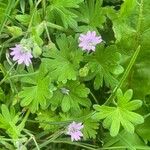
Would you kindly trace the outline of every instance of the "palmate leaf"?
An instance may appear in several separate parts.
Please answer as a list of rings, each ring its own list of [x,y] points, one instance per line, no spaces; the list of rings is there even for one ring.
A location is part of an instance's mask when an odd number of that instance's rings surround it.
[[[120,58],[120,54],[118,53],[115,45],[112,45],[106,48],[103,47],[105,46],[101,44],[101,45],[97,47],[96,51],[87,57],[88,64],[87,65],[91,71],[89,74],[89,76],[87,78],[91,79],[93,77],[95,78],[94,83],[94,87],[96,90],[103,86],[103,80],[104,80],[106,85],[109,86],[115,86],[117,83],[118,82],[115,76],[115,75],[119,74],[123,72],[123,69],[121,65],[119,65]]]
[[[102,2],[102,0],[89,0],[91,1],[86,0],[85,3],[83,3],[80,7],[79,12],[77,13],[79,17],[78,21],[79,20],[81,22],[85,23],[94,28],[99,27],[99,28],[103,26],[102,25],[105,21],[106,20],[104,8],[102,6],[101,8]],[[87,29],[87,26],[86,27]]]
[[[43,55],[48,58],[43,58],[42,60],[43,62],[50,72],[51,76],[54,80],[60,81],[66,84],[67,80],[76,80],[78,73],[79,64],[82,59],[82,51],[78,49],[77,45],[76,40],[72,37],[71,36],[67,37],[63,34],[60,38],[57,39],[57,43],[60,50],[58,50],[55,48],[51,49],[48,53],[43,54]]]
[[[52,0],[50,5],[47,7],[47,11],[48,11],[50,15],[49,16],[50,18],[54,18],[51,20],[56,20],[57,23],[60,23],[60,19],[58,20],[56,19],[60,17],[63,25],[65,28],[72,27],[70,28],[75,28],[77,27],[77,23],[76,19],[78,16],[74,13],[73,13],[72,9],[74,8],[78,8],[80,3],[81,3],[85,0],[60,0],[62,1],[58,0]]]
[[[76,81],[68,81],[66,84],[60,85],[56,91],[55,90],[54,95],[50,100],[51,108],[54,109],[61,106],[63,112],[69,112],[67,111],[72,110],[78,111],[80,110],[80,106],[89,107],[90,107],[91,103],[89,99],[87,98],[89,93],[90,92],[88,88],[86,88],[84,84],[80,84],[80,82]]]
[[[99,127],[99,125],[98,121],[97,121],[91,117],[92,115],[90,114],[94,113],[89,111],[90,110],[83,109],[80,115],[81,117],[84,116],[88,116],[90,117],[86,117],[82,119],[83,121],[84,129],[83,127],[83,132],[84,138],[85,140],[89,138],[91,138],[95,139],[96,137],[97,131],[96,131]]]
[[[36,76],[28,77],[24,77],[21,81],[30,84],[27,86],[23,86],[22,90],[19,94],[19,96],[21,99],[21,103],[20,103],[22,107],[24,107],[26,106],[30,108],[31,112],[34,112],[38,110],[40,105],[42,109],[46,109],[48,107],[47,104],[47,100],[51,98],[53,94],[53,90],[50,77],[49,76],[47,70],[46,72],[43,66],[41,66],[41,67],[38,74]]]
[[[108,129],[110,129],[110,134],[111,136],[115,136],[118,134],[120,127],[121,124],[125,130],[131,133],[134,133],[134,125],[140,124],[144,122],[144,118],[140,115],[132,111],[137,109],[142,105],[142,101],[140,100],[134,100],[130,101],[132,97],[133,93],[132,90],[127,90],[124,95],[120,89],[117,92],[117,106],[115,107],[104,106],[94,105],[94,110],[95,108],[96,112],[93,117],[94,118],[100,120],[100,119],[104,119],[103,124],[104,127]]]

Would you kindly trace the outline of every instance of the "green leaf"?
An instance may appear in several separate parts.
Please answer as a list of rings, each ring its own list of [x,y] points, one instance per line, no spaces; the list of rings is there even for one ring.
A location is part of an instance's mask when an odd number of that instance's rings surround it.
[[[57,6],[58,7],[62,6],[68,8],[66,7],[71,8],[78,8],[80,3],[84,1],[82,0],[75,0],[77,1],[73,0],[60,0],[62,1],[56,0],[51,0],[53,1],[53,5]]]
[[[96,137],[97,131],[99,127],[99,123],[93,119],[92,119],[90,114],[94,112],[91,112],[85,109],[83,109],[81,113],[81,117],[82,116],[90,115],[90,117],[85,118],[83,122],[83,127],[84,125],[83,132],[83,136],[85,140],[91,138],[95,139]]]
[[[104,106],[95,105],[93,106],[96,111],[96,112],[93,116],[93,118],[101,120],[102,119],[104,119],[103,124],[104,127],[110,129],[110,134],[111,136],[115,136],[119,133],[120,125],[122,125],[125,130],[131,133],[134,133],[134,126],[138,124],[140,124],[144,122],[144,118],[140,115],[131,111],[137,109],[140,105],[141,107],[141,101],[139,100],[134,100],[130,101],[132,97],[132,90],[127,90],[123,96],[123,94],[121,90],[119,89],[117,92],[117,105],[116,107]]]
[[[106,19],[105,14],[104,8],[102,6],[101,8],[102,2],[102,0],[89,0],[91,1],[86,0],[85,3],[83,3],[80,7],[79,12],[77,13],[79,17],[78,20],[81,22],[85,23],[94,28],[98,27],[101,28],[103,23],[104,23]],[[87,26],[86,27],[87,29]]]
[[[39,72],[36,76],[30,77],[25,77],[21,80],[31,85],[29,86],[23,86],[23,90],[19,93],[19,97],[21,98],[21,106],[28,106],[30,108],[31,112],[34,112],[38,110],[40,105],[42,109],[46,109],[48,107],[47,104],[48,99],[50,99],[52,97],[53,93],[53,89],[51,89],[52,86],[50,77],[49,77],[48,73],[44,68],[44,66],[41,66]]]
[[[111,137],[111,136],[107,134],[105,138],[104,139],[104,146],[102,147],[107,148],[108,148],[112,149],[110,148],[115,147],[115,150],[120,150],[120,148],[121,147],[122,147],[121,149],[124,150],[128,149],[129,150],[134,150],[139,149],[148,150],[149,148],[139,136],[138,134],[134,133],[132,134],[124,130],[123,130],[115,137]]]
[[[56,108],[61,106],[62,110],[62,111],[67,112],[70,110],[80,111],[80,106],[89,107],[90,107],[91,104],[89,99],[87,98],[89,93],[89,89],[84,86],[86,85],[82,84],[81,84],[77,81],[69,81],[65,84],[59,85],[58,89],[55,91],[53,96],[50,100],[50,101],[52,108]]]
[[[37,111],[37,115],[36,120],[39,121],[39,127],[44,129],[45,130],[53,132],[58,130],[58,125],[54,122],[56,122],[60,121],[59,116],[54,112],[49,109],[45,110],[44,111],[42,110],[38,112]]]
[[[26,14],[22,15],[16,15],[15,18],[24,25],[28,25],[30,21],[30,15]]]
[[[65,95],[62,101],[62,106],[61,104],[62,108],[62,111],[65,112],[69,111],[71,106],[70,105],[70,97]]]
[[[138,126],[136,130],[139,135],[146,141],[150,141],[150,132],[149,128],[150,122],[150,117],[146,118],[144,123]]]
[[[75,28],[77,27],[77,23],[76,18],[78,17],[73,11],[72,12],[73,8],[78,8],[80,3],[84,2],[82,1],[84,0],[60,0],[62,1],[56,0],[52,0],[52,5],[50,5],[47,7],[47,11],[48,11],[50,15],[49,16],[49,17],[54,19],[51,19],[55,22],[54,20],[56,20],[56,22],[60,23],[60,20],[57,20],[57,18],[60,18],[64,27],[66,28],[71,27],[71,28]]]
[[[118,82],[116,76],[113,75],[113,71],[112,70],[117,67],[118,69],[120,58],[120,54],[118,53],[115,45],[111,45],[111,46],[105,48],[104,45],[100,44],[102,45],[98,46],[95,52],[88,56],[87,56],[86,60],[88,61],[88,66],[91,72],[89,72],[89,77],[86,78],[89,79],[87,78],[92,79],[90,78],[95,77],[94,83],[94,87],[96,90],[103,86],[103,80],[104,80],[106,85],[109,86],[115,86]]]
[[[13,37],[17,37],[22,35],[23,33],[22,29],[20,27],[14,26],[7,26],[8,30],[8,32],[10,32]]]
[[[60,38],[57,39],[57,43],[60,50],[58,50],[55,48],[51,49],[48,53],[42,54],[46,57],[49,57],[47,58],[43,58],[42,60],[43,62],[50,72],[51,76],[54,80],[61,81],[66,84],[67,80],[76,80],[78,74],[79,64],[82,59],[82,51],[77,48],[77,45],[76,40],[71,37],[72,36],[67,37],[63,34]]]
[[[20,126],[19,128],[20,124],[18,126],[18,123],[20,119],[18,114],[16,114],[14,109],[15,108],[11,107],[10,111],[6,105],[2,104],[1,106],[0,121],[0,127],[1,129],[5,129],[7,134],[12,138],[15,139],[19,139],[17,138],[21,137],[21,132],[24,127],[23,125],[21,129]]]

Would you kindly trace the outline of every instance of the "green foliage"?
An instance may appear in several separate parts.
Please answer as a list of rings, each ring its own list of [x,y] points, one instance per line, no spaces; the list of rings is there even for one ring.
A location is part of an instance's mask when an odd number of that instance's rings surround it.
[[[84,0],[60,0],[62,1],[56,0],[52,0],[52,5],[49,5],[47,8],[47,10],[50,15],[49,17],[54,19],[56,20],[56,22],[60,23],[60,20],[57,20],[58,16],[61,18],[61,21],[64,27],[67,28],[69,27],[73,28],[77,28],[77,23],[76,19],[78,16],[73,12],[73,8],[78,8],[80,3],[84,2],[82,1]]]
[[[113,29],[115,36],[118,49],[124,54],[128,57],[132,54],[135,49],[137,48],[138,44],[141,45],[141,51],[138,58],[137,63],[135,64],[133,69],[128,79],[129,79],[128,86],[132,88],[135,92],[136,95],[141,98],[144,99],[146,95],[150,94],[149,87],[150,83],[150,79],[149,70],[150,70],[149,63],[149,51],[150,45],[148,41],[147,43],[147,40],[150,34],[149,29],[149,23],[150,5],[150,1],[148,0],[142,0],[138,2],[135,0],[126,0],[121,6],[121,8],[118,12],[114,11],[109,11],[108,15],[109,17],[112,21],[113,25]],[[144,92],[139,92],[142,90]],[[126,62],[125,57],[124,60]]]
[[[57,123],[54,123],[60,121],[59,118],[60,117],[56,115],[54,111],[53,113],[52,111],[48,109],[46,110],[42,111],[44,110],[42,110],[37,113],[37,117],[36,120],[39,121],[39,127],[44,129],[45,130],[50,131],[48,132],[52,131],[51,132],[57,131],[59,126],[58,125]]]
[[[8,30],[13,37],[21,36],[23,34],[22,29],[16,26],[13,26],[9,27],[8,25],[7,29],[8,27]]]
[[[150,111],[150,63],[149,59],[150,53],[150,46],[149,42],[150,32],[150,0],[27,0],[0,0],[0,102],[0,146],[2,150],[29,149],[29,150],[50,149],[54,150],[61,149],[96,149],[134,150],[139,149],[149,150],[150,142],[150,134],[149,129],[150,119],[149,115]],[[89,31],[94,31],[103,38],[103,42],[96,45],[95,51],[83,51],[79,46],[79,36]],[[33,57],[30,66],[19,64],[15,60],[18,56],[14,59],[9,50],[17,44],[22,44],[26,50],[30,50]],[[72,122],[81,123],[85,126],[81,129],[83,135],[80,142],[71,142],[71,135],[66,135],[69,126]],[[123,93],[120,88],[123,90],[130,89]],[[75,128],[72,132],[76,132]],[[93,105],[95,110],[93,112]],[[141,108],[137,111],[140,106]]]
[[[15,2],[14,0],[1,0],[0,3],[0,35],[2,31],[7,20],[7,16],[10,15],[11,12],[14,6]]]
[[[16,115],[15,110],[12,106],[9,112],[9,110],[7,106],[3,104],[4,105],[1,105],[0,123],[0,128],[6,130],[6,133],[13,139],[19,139],[17,138],[21,137],[21,131],[23,130],[24,126],[24,124],[18,124],[19,122],[19,114],[17,114]]]
[[[110,134],[111,136],[115,136],[118,134],[120,127],[121,124],[125,130],[131,133],[134,133],[134,125],[140,124],[144,122],[144,118],[140,115],[132,111],[137,109],[142,106],[142,101],[138,100],[134,100],[130,101],[132,97],[133,93],[133,91],[132,90],[128,90],[123,94],[121,90],[119,89],[117,92],[117,105],[116,107],[104,106],[94,105],[94,110],[95,108],[96,112],[93,117],[93,118],[98,119],[104,119],[103,124],[104,127],[110,129]]]
[[[84,126],[83,131],[84,139],[86,140],[90,138],[91,139],[95,139],[96,137],[97,131],[99,127],[99,125],[98,121],[97,121],[92,118],[92,113],[94,112],[90,112],[89,109],[81,109],[81,111],[69,113],[60,113],[60,120],[63,121],[62,124],[64,121],[68,121],[67,122],[71,120],[78,120],[75,122],[81,122],[83,125]]]
[[[111,137],[111,136],[107,134],[104,140],[104,148],[108,147],[107,148],[115,147],[116,150],[117,150],[121,149],[118,147],[122,147],[122,150],[126,150],[126,149],[130,150],[143,149],[148,150],[149,148],[140,138],[137,133],[132,134],[128,132],[127,132],[124,130],[123,130],[115,137]]]
[[[146,144],[149,140],[150,142],[150,132],[149,127],[150,121],[150,117],[147,117],[145,120],[145,122],[137,127],[137,132],[146,142]]]
[[[80,111],[80,106],[89,107],[91,104],[89,99],[87,98],[89,93],[90,92],[88,88],[86,88],[84,84],[80,84],[80,82],[76,81],[69,81],[65,84],[59,85],[58,89],[55,91],[54,92],[54,96],[50,99],[51,107],[52,109],[56,109],[57,107],[61,106],[62,111],[64,112],[68,112],[70,110],[76,111]]]
[[[91,72],[89,72],[89,76],[88,77],[86,77],[90,79],[94,77],[95,78],[94,83],[94,89],[96,89],[96,90],[103,86],[103,79],[107,87],[108,86],[115,86],[118,82],[116,77],[114,76],[123,72],[123,69],[121,65],[119,65],[119,63],[121,55],[118,53],[115,45],[112,45],[105,48],[104,45],[100,45],[102,46],[98,46],[95,53],[90,54],[92,55],[87,56],[86,60],[88,61],[87,67],[88,66]]]
[[[79,21],[87,24],[93,28],[97,27],[102,28],[102,25],[105,21],[106,20],[105,13],[104,9],[101,7],[100,7],[102,4],[102,0],[89,0],[91,1],[86,0],[85,3],[83,3],[80,7],[78,15],[79,17]],[[84,27],[87,28],[87,27],[88,26]]]
[[[5,95],[5,94],[2,88],[0,88],[0,101],[4,101]]]
[[[66,83],[68,79],[69,80],[76,80],[77,78],[79,66],[79,64],[82,59],[82,51],[77,48],[77,44],[73,37],[69,36],[70,37],[66,37],[63,33],[60,38],[57,39],[57,44],[60,50],[58,50],[55,48],[53,48],[46,53],[42,54],[46,57],[48,57],[49,58],[44,58],[42,59],[44,64],[45,64],[50,72],[52,78],[58,81],[63,81],[61,82]]]
[[[97,131],[99,127],[99,123],[96,121],[91,117],[93,112],[91,112],[87,110],[83,110],[81,114],[81,116],[88,116],[86,117],[85,118],[83,122],[84,128],[83,127],[83,132],[84,138],[85,140],[91,138],[95,139],[96,137]]]
[[[28,106],[32,112],[39,110],[39,105],[40,105],[42,109],[46,109],[47,107],[48,102],[46,101],[52,97],[53,93],[53,87],[51,83],[51,80],[48,74],[50,74],[45,70],[44,66],[41,66],[39,71],[37,75],[30,77],[26,77],[22,78],[22,82],[28,83],[31,86],[23,86],[22,90],[19,94],[20,99],[21,97],[21,106]]]

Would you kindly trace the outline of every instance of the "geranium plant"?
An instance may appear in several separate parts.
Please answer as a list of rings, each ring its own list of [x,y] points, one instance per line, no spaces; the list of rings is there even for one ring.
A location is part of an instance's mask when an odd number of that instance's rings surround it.
[[[141,149],[146,150],[150,149],[150,81],[150,46],[149,42],[150,32],[150,0],[1,0],[0,3],[0,146],[2,150],[56,150],[63,149],[68,150],[87,149],[91,150],[106,149],[136,150]]]

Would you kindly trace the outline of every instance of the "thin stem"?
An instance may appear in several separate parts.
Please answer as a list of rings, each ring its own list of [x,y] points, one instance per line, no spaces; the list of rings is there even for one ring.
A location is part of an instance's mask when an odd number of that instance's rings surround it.
[[[0,86],[4,81],[5,83],[5,81],[7,78],[9,74],[17,63],[16,61],[9,70],[1,81],[0,82]]]
[[[15,0],[10,0],[5,11],[5,14],[1,22],[0,27],[0,35],[4,27],[6,22],[7,22],[7,16],[9,16],[14,6],[15,2]]]
[[[45,20],[46,12],[46,0],[42,0],[42,4],[43,16],[43,20]]]
[[[12,76],[11,76],[7,79],[10,79],[18,77],[23,77],[35,75],[39,72],[37,70],[37,72],[26,74],[19,74]]]
[[[30,139],[23,145],[27,145],[31,140],[33,140],[37,149],[37,150],[41,150],[40,149],[35,138],[33,134],[30,133],[26,130],[23,131],[28,134],[30,137]]]
[[[109,105],[115,97],[116,95],[116,91],[120,88],[121,88],[124,82],[127,78],[130,72],[130,71],[134,64],[139,53],[141,48],[140,45],[139,46],[134,53],[125,71],[117,87],[115,88],[110,96],[104,104],[105,105]]]
[[[50,136],[51,138],[45,142],[42,143],[39,147],[39,148],[43,148],[44,147],[53,141],[65,132],[63,131],[59,131]],[[36,148],[32,149],[35,150],[36,150]]]
[[[25,124],[26,120],[27,122],[28,117],[30,114],[30,110],[28,110],[26,114],[21,123],[21,124]]]
[[[49,42],[50,44],[51,42],[51,40],[49,32],[47,26],[46,22],[44,20],[44,25],[45,29]]]
[[[55,140],[50,143],[63,143],[67,144],[74,145],[85,148],[91,150],[95,150],[97,149],[87,146],[86,146],[83,144],[75,142],[67,141]]]
[[[90,93],[96,103],[98,104],[98,101],[93,93],[90,91]]]
[[[35,13],[37,10],[38,5],[40,4],[42,0],[38,0],[38,1],[35,6],[33,11],[31,17],[28,27],[25,37],[27,37],[28,34],[32,25]]]
[[[63,27],[50,22],[46,22],[47,26],[48,27],[56,29],[61,31],[65,31],[65,27],[64,29]]]
[[[149,113],[145,115],[144,118],[145,119],[149,117],[150,117],[150,113]]]
[[[137,26],[137,32],[136,30],[137,35],[136,36],[137,38],[135,46],[136,51],[134,53],[130,61],[129,65],[128,65],[126,70],[121,79],[117,87],[115,88],[110,96],[104,104],[105,105],[106,105],[110,104],[115,97],[115,94],[118,88],[122,88],[121,87],[129,74],[130,71],[134,64],[139,53],[141,48],[140,44],[141,32],[141,28],[143,16],[143,0],[141,0],[140,6],[139,15]]]

